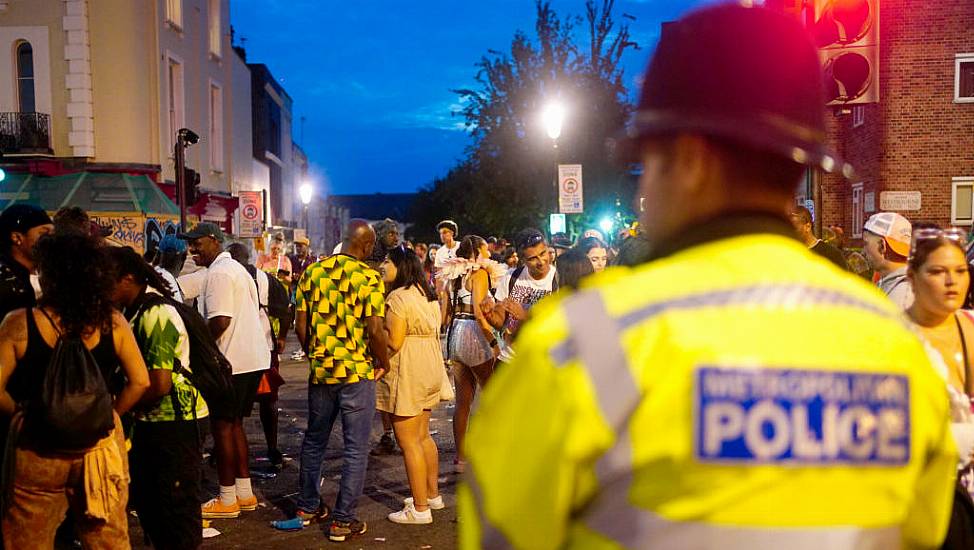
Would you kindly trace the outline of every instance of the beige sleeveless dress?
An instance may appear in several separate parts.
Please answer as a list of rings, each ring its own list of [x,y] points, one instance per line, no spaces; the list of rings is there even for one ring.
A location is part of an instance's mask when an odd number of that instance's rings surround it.
[[[377,409],[399,416],[417,416],[425,409],[432,409],[439,401],[443,367],[442,352],[438,332],[440,324],[440,313],[438,301],[429,302],[423,293],[413,286],[407,289],[396,289],[388,295],[386,302],[386,315],[395,315],[406,322],[406,337],[400,350],[390,358],[390,372],[376,383]]]

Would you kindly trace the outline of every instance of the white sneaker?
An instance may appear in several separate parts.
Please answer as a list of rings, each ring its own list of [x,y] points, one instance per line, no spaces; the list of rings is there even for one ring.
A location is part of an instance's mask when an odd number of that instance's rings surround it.
[[[435,510],[440,510],[446,508],[443,500],[442,495],[436,496],[438,497],[428,499],[428,505],[430,509]],[[408,497],[403,501],[406,506],[414,506],[414,497]]]
[[[401,511],[391,513],[387,516],[390,521],[399,524],[431,524],[433,521],[431,510],[427,510],[424,512],[417,511],[411,503],[407,503]]]

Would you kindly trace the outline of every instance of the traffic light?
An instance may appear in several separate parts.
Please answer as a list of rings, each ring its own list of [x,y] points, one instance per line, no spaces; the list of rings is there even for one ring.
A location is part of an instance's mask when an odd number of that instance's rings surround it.
[[[184,168],[184,174],[183,183],[185,187],[185,196],[187,207],[196,204],[200,198],[199,186],[201,181],[200,174],[194,170],[189,168]]]
[[[879,82],[879,53],[880,33],[879,0],[815,0],[815,10],[812,31],[819,49],[824,71],[827,104],[837,106],[878,102],[880,97]]]

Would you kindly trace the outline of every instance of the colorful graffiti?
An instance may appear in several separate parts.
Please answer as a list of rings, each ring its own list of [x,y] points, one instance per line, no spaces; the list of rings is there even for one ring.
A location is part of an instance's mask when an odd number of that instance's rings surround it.
[[[110,228],[111,232],[106,239],[117,245],[131,247],[141,253],[154,250],[165,235],[176,234],[178,230],[178,221],[176,217],[158,216],[150,217],[140,213],[90,213],[91,220],[102,226]]]

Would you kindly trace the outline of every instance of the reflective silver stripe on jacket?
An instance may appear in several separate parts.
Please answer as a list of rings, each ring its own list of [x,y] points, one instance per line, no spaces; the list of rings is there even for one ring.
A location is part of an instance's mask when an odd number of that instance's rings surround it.
[[[515,548],[510,543],[502,532],[490,522],[486,515],[482,492],[477,481],[476,476],[473,471],[472,464],[467,464],[468,469],[465,480],[472,493],[475,502],[480,524],[481,532],[481,547],[486,550],[489,549],[505,550]]]
[[[836,290],[799,284],[774,284],[770,285],[756,285],[687,295],[648,304],[612,321],[618,330],[622,331],[666,312],[711,307],[738,306],[771,307],[791,309],[822,305],[848,307],[897,321],[908,327],[906,319],[883,308]],[[576,341],[597,334],[601,337],[606,333],[601,327],[596,333],[582,334],[577,339],[571,336],[551,349],[550,355],[555,365],[562,365],[580,354],[575,348]],[[582,295],[596,292],[591,289],[567,299],[564,306],[567,312],[572,302],[582,299]],[[588,311],[581,311],[580,315],[589,315]]]
[[[758,307],[794,308],[818,305],[847,306],[891,319],[903,320],[887,310],[838,291],[802,285],[764,285],[702,293],[651,304],[619,317],[609,315],[601,294],[594,290],[581,292],[567,299],[564,306],[569,328],[568,338],[550,352],[557,366],[578,357],[594,386],[599,407],[606,422],[616,433],[616,442],[597,462],[595,468],[600,487],[599,495],[582,513],[581,518],[590,529],[628,548],[736,549],[843,550],[899,549],[900,532],[898,527],[867,529],[852,527],[806,528],[759,528],[720,526],[706,523],[670,521],[648,510],[634,506],[629,499],[633,478],[631,430],[627,429],[632,414],[641,401],[639,386],[630,369],[621,341],[621,333],[626,329],[668,311],[711,307],[752,305]]]

